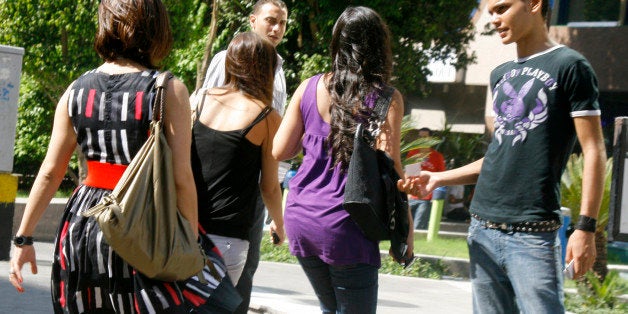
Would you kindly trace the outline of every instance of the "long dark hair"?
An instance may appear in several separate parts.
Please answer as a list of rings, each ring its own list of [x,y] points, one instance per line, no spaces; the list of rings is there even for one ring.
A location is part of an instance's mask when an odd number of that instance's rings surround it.
[[[230,43],[227,50],[225,65],[225,85],[230,88],[236,89],[254,98],[258,99],[268,106],[272,104],[273,93],[274,75],[277,65],[277,54],[275,48],[268,40],[253,32],[246,32],[236,35]]]
[[[332,60],[332,75],[327,87],[331,97],[330,113],[331,117],[331,130],[327,140],[335,165],[340,164],[346,170],[353,148],[353,135],[355,131],[356,121],[362,119],[370,114],[372,110],[364,105],[367,96],[380,91],[387,85],[391,75],[392,67],[392,56],[389,29],[377,12],[369,8],[359,6],[346,8],[334,25],[330,48]]]
[[[125,58],[136,62],[148,68],[157,68],[159,63],[169,54],[173,41],[167,10],[160,0],[101,0],[98,11],[98,28],[95,38],[94,48],[105,61],[113,61],[119,58]]]

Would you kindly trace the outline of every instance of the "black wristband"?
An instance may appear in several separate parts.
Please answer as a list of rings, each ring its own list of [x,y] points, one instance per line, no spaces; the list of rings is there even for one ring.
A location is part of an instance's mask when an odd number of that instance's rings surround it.
[[[578,221],[575,225],[574,227],[575,229],[590,232],[595,232],[596,228],[597,220],[583,215],[580,215]]]

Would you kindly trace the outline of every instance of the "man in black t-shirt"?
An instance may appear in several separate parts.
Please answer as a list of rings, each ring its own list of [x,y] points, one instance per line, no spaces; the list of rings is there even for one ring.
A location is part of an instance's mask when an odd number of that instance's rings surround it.
[[[501,64],[491,73],[490,84],[493,95],[494,131],[492,139],[484,158],[462,167],[439,173],[422,172],[414,181],[414,188],[426,193],[439,186],[477,183],[470,209],[472,220],[469,230],[469,246],[474,313],[564,313],[563,279],[560,243],[557,234],[560,223],[560,178],[577,137],[582,148],[585,160],[583,172],[581,214],[567,245],[566,262],[573,261],[574,277],[579,277],[592,267],[595,257],[594,233],[603,190],[606,156],[601,128],[596,77],[588,61],[580,54],[551,40],[546,25],[548,5],[546,0],[489,0],[487,6],[494,26],[504,44],[517,43],[517,60]]]

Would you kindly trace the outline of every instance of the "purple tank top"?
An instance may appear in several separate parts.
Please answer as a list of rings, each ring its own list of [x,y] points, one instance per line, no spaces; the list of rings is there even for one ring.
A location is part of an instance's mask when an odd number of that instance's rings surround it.
[[[342,173],[339,166],[333,167],[333,161],[326,148],[325,141],[330,131],[330,125],[323,120],[317,108],[316,86],[322,74],[318,74],[310,79],[303,95],[300,106],[304,128],[302,143],[304,155],[303,162],[296,174],[290,181],[284,219],[287,236],[292,254],[302,257],[316,256],[326,263],[337,266],[363,263],[381,267],[378,243],[368,240],[361,232],[342,206],[346,178],[346,174]]]

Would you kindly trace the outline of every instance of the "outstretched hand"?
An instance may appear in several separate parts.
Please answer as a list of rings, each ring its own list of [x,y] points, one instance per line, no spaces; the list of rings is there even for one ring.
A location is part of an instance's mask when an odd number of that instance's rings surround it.
[[[23,277],[21,271],[24,264],[29,263],[31,264],[31,271],[33,274],[37,274],[37,268],[35,251],[33,245],[25,245],[21,247],[15,247],[13,256],[10,262],[9,279],[11,283],[16,289],[20,293],[24,292],[23,281]]]
[[[438,178],[432,172],[428,171],[421,171],[418,176],[409,176],[404,180],[398,180],[397,185],[398,189],[408,194],[415,195],[419,197],[422,197],[432,192],[438,185]]]

